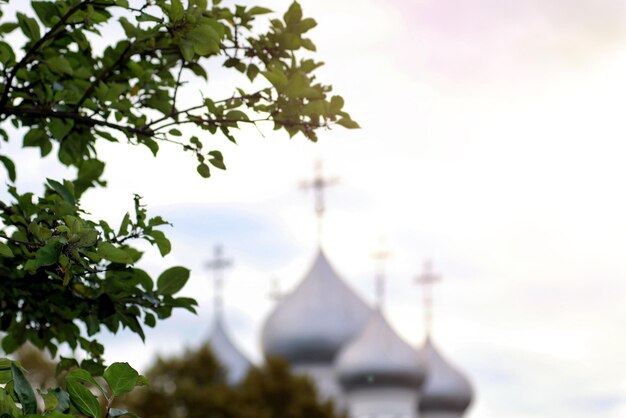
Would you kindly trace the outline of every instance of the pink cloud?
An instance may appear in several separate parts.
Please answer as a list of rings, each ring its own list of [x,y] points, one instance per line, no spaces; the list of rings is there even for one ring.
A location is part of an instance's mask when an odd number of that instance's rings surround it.
[[[420,1],[395,0],[395,4],[403,18],[410,40],[411,60],[419,63],[438,74],[455,78],[481,78],[521,73],[555,67],[584,65],[620,42],[626,41],[626,3],[622,0],[427,0]]]

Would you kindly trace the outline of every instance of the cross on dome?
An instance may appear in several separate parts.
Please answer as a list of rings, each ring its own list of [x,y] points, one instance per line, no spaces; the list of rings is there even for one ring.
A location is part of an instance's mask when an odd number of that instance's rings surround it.
[[[222,309],[223,299],[223,283],[224,279],[223,274],[226,268],[231,267],[232,261],[223,257],[223,249],[221,245],[214,246],[213,259],[207,261],[206,268],[213,271],[214,297],[214,306],[216,314],[220,314]]]
[[[315,202],[315,211],[317,218],[318,239],[321,243],[323,217],[325,212],[325,201],[324,190],[329,187],[336,184],[338,182],[338,178],[328,178],[323,176],[322,170],[323,166],[322,162],[318,160],[315,164],[315,171],[313,179],[309,181],[302,181],[300,185],[301,189],[313,189]]]
[[[271,285],[270,290],[268,294],[268,297],[272,300],[277,302],[281,300],[283,295],[280,288],[280,282],[279,278],[275,277],[274,276],[271,280]]]
[[[422,273],[416,278],[416,282],[423,287],[423,299],[424,321],[425,331],[427,339],[431,334],[432,330],[433,304],[433,285],[441,280],[441,276],[433,272],[433,265],[431,260],[426,260],[423,265]]]
[[[385,269],[387,260],[392,254],[387,250],[385,248],[383,239],[381,239],[380,248],[374,252],[371,256],[377,263],[377,270],[375,278],[375,290],[376,304],[378,309],[382,310],[384,302],[385,292],[385,287],[386,273]]]

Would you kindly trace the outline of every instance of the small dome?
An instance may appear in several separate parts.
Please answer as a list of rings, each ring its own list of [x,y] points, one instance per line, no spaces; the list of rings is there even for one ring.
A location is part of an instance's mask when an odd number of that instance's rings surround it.
[[[296,288],[279,302],[264,324],[262,335],[262,346],[265,356],[279,356],[285,358],[292,364],[332,363],[342,346],[353,338],[362,329],[371,310],[336,273],[320,249],[310,271]]]
[[[419,405],[420,412],[452,412],[461,413],[465,411],[471,403],[473,392],[471,385],[465,376],[464,376],[444,359],[439,353],[428,337],[421,351],[427,363],[429,372],[427,379],[421,391],[421,397]]]
[[[338,376],[343,387],[347,390],[368,387],[404,387],[418,389],[422,385],[427,372],[425,363],[417,352],[400,337],[396,333],[384,318],[380,311],[374,311],[361,334],[342,350],[336,363]]]
[[[251,362],[248,359],[235,345],[231,340],[226,332],[220,315],[218,314],[213,325],[209,338],[208,343],[216,359],[226,369],[226,381],[230,384],[237,384],[243,380],[251,366]]]

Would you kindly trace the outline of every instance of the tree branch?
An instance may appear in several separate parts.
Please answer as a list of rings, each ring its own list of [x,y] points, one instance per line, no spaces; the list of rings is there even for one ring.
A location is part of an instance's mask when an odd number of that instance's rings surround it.
[[[133,45],[134,44],[129,42],[127,46],[117,59],[109,68],[105,70],[91,83],[89,87],[84,93],[75,106],[75,110],[78,110],[82,105],[93,93],[99,84],[99,83],[103,81],[110,76],[113,71],[119,66],[126,57],[126,55]]]
[[[108,127],[126,133],[131,133],[137,135],[150,136],[154,136],[155,131],[146,126],[140,128],[132,126],[119,124],[106,121],[87,116],[82,115],[76,112],[62,111],[55,111],[50,109],[30,108],[0,107],[0,113],[8,115],[25,116],[30,116],[46,118],[68,119],[82,123],[88,126],[101,126]]]
[[[26,245],[30,247],[40,247],[41,245],[39,244],[23,241],[10,237],[2,233],[0,233],[0,238],[3,238],[9,241],[13,242],[17,244],[21,244]]]

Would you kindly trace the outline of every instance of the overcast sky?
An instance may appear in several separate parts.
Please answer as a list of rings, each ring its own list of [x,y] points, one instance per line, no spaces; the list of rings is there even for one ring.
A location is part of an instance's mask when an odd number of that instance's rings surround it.
[[[626,126],[626,4],[621,0],[392,0],[302,0],[304,12],[320,22],[312,34],[325,65],[319,77],[333,85],[363,129],[354,132],[337,128],[321,133],[318,145],[272,132],[267,128],[242,130],[238,147],[219,139],[210,140],[224,152],[229,170],[205,181],[197,176],[192,158],[166,146],[155,161],[147,150],[102,144],[101,157],[110,161],[105,174],[110,187],[84,198],[85,209],[118,222],[131,205],[133,192],[142,194],[151,211],[172,220],[173,252],[164,259],[148,251],[143,266],[155,274],[172,264],[185,264],[194,270],[185,293],[197,297],[201,305],[199,317],[181,313],[149,333],[145,347],[135,336],[108,339],[109,360],[126,360],[145,368],[152,352],[173,353],[185,345],[196,345],[208,334],[211,316],[209,273],[202,268],[216,243],[222,243],[235,265],[227,274],[226,316],[232,336],[252,359],[259,360],[259,328],[273,303],[267,296],[271,277],[278,277],[284,290],[292,288],[309,268],[316,246],[312,196],[297,189],[298,183],[311,175],[315,158],[323,158],[328,174],[342,178],[328,193],[324,245],[336,268],[364,298],[372,301],[374,264],[370,257],[382,235],[394,256],[388,261],[388,316],[400,334],[417,347],[423,338],[420,293],[413,283],[424,258],[431,257],[444,280],[435,291],[434,338],[446,356],[471,378],[477,393],[469,418],[626,417],[625,330],[626,251]],[[43,162],[31,151],[20,153],[20,187],[38,190],[42,177],[64,173],[52,160]],[[226,83],[216,75],[205,91],[224,91]],[[280,0],[269,7],[284,11],[288,3]]]

